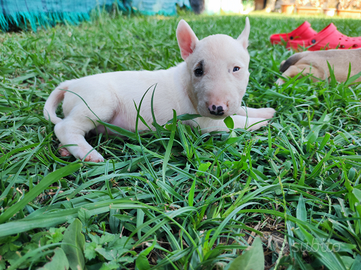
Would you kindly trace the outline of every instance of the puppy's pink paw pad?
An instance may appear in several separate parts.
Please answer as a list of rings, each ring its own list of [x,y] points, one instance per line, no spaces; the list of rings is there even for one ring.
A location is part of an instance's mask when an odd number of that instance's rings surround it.
[[[58,150],[61,156],[64,157],[70,156],[71,154],[66,148],[62,147],[63,148],[59,148],[59,150]]]

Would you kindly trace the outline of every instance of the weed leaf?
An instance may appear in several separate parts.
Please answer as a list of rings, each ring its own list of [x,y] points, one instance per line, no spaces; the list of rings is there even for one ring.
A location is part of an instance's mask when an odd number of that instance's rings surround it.
[[[230,270],[263,270],[264,268],[264,255],[263,251],[262,242],[260,238],[256,237],[253,242],[252,246],[247,249],[238,257],[231,263],[229,268],[227,269]]]
[[[56,248],[54,251],[54,255],[51,259],[51,262],[49,262],[42,267],[37,270],[65,270],[69,269],[69,263],[65,253],[62,248]]]
[[[75,219],[65,232],[63,240],[61,247],[64,251],[68,259],[70,267],[73,270],[84,269],[85,263],[83,252],[85,248],[85,238],[81,231],[82,229],[82,224],[79,219]]]

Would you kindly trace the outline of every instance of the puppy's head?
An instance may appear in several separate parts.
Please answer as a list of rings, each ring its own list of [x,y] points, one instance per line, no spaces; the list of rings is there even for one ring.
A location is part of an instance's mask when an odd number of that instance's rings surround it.
[[[248,18],[246,18],[246,25],[240,36],[236,40],[229,36],[220,34],[209,36],[201,40],[198,39],[188,24],[183,19],[179,22],[177,30],[177,38],[181,53],[182,58],[185,60],[189,74],[191,83],[189,94],[194,106],[202,116],[221,119],[236,113],[240,106],[247,87],[249,76],[248,68],[249,64],[249,55],[247,49],[250,30],[250,26]]]

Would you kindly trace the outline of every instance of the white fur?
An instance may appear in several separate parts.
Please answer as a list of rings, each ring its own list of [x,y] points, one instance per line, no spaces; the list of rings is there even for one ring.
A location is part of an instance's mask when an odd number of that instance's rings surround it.
[[[267,124],[265,120],[273,117],[275,110],[271,108],[254,109],[241,107],[241,103],[247,87],[249,76],[248,68],[249,62],[249,55],[247,50],[250,27],[247,17],[245,28],[237,40],[225,35],[215,35],[199,40],[184,19],[179,22],[177,29],[177,39],[184,62],[167,70],[151,71],[131,71],[104,73],[63,82],[51,93],[44,106],[44,116],[55,124],[55,133],[63,146],[67,147],[60,152],[63,156],[71,154],[77,158],[95,162],[100,162],[104,160],[102,156],[88,144],[84,137],[87,133],[95,128],[99,131],[104,131],[104,127],[99,126],[98,119],[121,127],[134,132],[137,114],[134,103],[139,104],[147,89],[156,86],[154,98],[154,111],[157,123],[163,124],[172,118],[173,110],[179,115],[184,114],[198,114],[202,116],[186,124],[199,125],[202,130],[211,131],[228,130],[223,121],[226,116],[231,116],[235,123],[235,128],[249,128],[255,130]],[[151,104],[152,88],[145,96],[141,107],[140,114],[151,127],[153,121],[151,111]],[[63,100],[64,120],[57,117],[55,113],[57,106]],[[222,108],[222,115],[210,114],[214,105]],[[201,66],[204,75],[196,77],[193,71]],[[139,120],[138,130],[147,130],[146,126]]]

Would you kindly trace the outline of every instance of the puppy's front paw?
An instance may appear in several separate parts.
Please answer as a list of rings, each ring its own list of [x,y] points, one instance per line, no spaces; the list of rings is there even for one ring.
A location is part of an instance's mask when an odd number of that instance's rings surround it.
[[[265,118],[265,119],[269,119],[273,118],[276,112],[277,111],[272,108],[261,108],[263,109],[259,109],[259,113],[258,117]]]
[[[88,154],[84,160],[84,161],[91,162],[104,162],[104,159],[97,151],[93,150],[92,152]]]
[[[77,158],[81,160],[83,160],[87,162],[96,162],[96,163],[100,162],[104,162],[104,159],[101,154],[100,154],[94,149],[90,149],[77,147],[74,152],[74,148],[72,154]]]
[[[264,121],[254,124],[247,129],[251,131],[252,131],[260,129],[260,128],[268,125],[268,121]],[[262,119],[265,120],[267,119]]]

